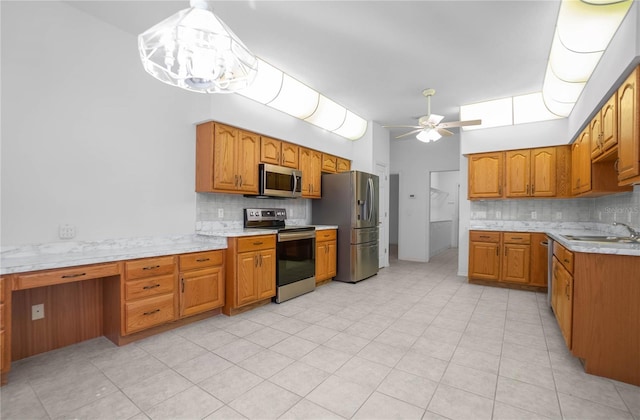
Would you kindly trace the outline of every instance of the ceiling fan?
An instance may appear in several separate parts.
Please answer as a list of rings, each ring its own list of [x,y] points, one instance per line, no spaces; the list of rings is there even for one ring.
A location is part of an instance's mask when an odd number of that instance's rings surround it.
[[[435,93],[435,89],[425,89],[422,93],[427,99],[428,108],[427,109],[427,115],[423,116],[418,119],[418,125],[388,125],[382,127],[391,128],[411,128],[413,130],[395,137],[397,139],[418,133],[416,138],[423,142],[429,142],[437,140],[444,136],[450,136],[454,134],[446,128],[477,125],[481,124],[481,120],[472,120],[440,123],[445,116],[435,114],[431,114],[430,103],[430,99]]]

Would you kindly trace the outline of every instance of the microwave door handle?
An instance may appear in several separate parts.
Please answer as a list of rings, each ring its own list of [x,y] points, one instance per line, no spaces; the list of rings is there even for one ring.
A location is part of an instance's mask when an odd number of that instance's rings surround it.
[[[297,188],[297,184],[298,178],[294,172],[293,177],[293,183],[292,196],[295,196]]]

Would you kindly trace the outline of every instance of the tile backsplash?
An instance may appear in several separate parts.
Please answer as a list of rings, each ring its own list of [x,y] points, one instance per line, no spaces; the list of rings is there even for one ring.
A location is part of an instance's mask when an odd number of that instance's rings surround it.
[[[214,227],[218,226],[219,229],[230,228],[241,228],[243,221],[243,208],[283,208],[287,210],[287,224],[310,224],[311,220],[311,204],[309,199],[298,198],[294,199],[261,199],[232,194],[204,193],[196,193],[196,231],[200,230],[199,227],[205,224],[209,227]],[[220,208],[224,214],[222,218],[218,217]]]
[[[489,200],[483,201],[472,201],[470,209],[470,220],[538,221],[543,222],[588,222],[613,223],[614,221],[626,223],[636,227],[640,227],[640,186],[635,186],[634,191],[594,198],[554,199]]]

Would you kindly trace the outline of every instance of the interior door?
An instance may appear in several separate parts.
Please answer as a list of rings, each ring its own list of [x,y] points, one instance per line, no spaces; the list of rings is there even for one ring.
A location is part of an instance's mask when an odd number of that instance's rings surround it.
[[[386,166],[379,163],[376,166],[376,174],[378,178],[378,196],[377,217],[379,230],[378,234],[379,240],[379,268],[389,266],[389,214],[388,191],[389,178]]]

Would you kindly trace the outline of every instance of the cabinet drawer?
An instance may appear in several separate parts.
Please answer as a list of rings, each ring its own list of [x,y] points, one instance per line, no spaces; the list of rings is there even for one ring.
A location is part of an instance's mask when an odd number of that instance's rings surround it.
[[[158,276],[150,278],[124,282],[125,294],[125,300],[131,300],[154,296],[167,293],[173,293],[176,279],[175,275],[170,274],[168,275]]]
[[[511,232],[503,232],[503,242],[513,244],[530,244],[531,240],[531,234],[527,233]]]
[[[220,250],[212,251],[194,253],[179,255],[179,262],[180,270],[183,271],[214,266],[218,266],[223,263],[224,251]]]
[[[475,242],[489,242],[500,243],[500,232],[478,231],[470,231],[470,241]]]
[[[119,263],[109,263],[107,264],[100,264],[77,267],[36,272],[31,274],[17,275],[17,289],[19,290],[46,286],[98,278],[111,276],[120,274]]]
[[[265,235],[263,236],[255,236],[249,237],[237,238],[237,252],[246,252],[274,248],[276,242],[275,235]]]
[[[554,242],[554,246],[553,251],[554,254],[558,260],[566,269],[570,274],[573,274],[573,253],[557,242]]]
[[[128,261],[125,264],[125,272],[127,280],[157,276],[167,274],[171,274],[175,272],[175,256],[166,256],[164,257],[150,258]]]
[[[127,334],[142,330],[171,321],[175,318],[174,307],[174,298],[173,294],[164,295],[126,303],[125,308],[126,330]]]
[[[319,230],[321,231],[316,231],[316,239],[317,241],[321,241],[336,240],[337,236],[337,231],[335,230]]]

